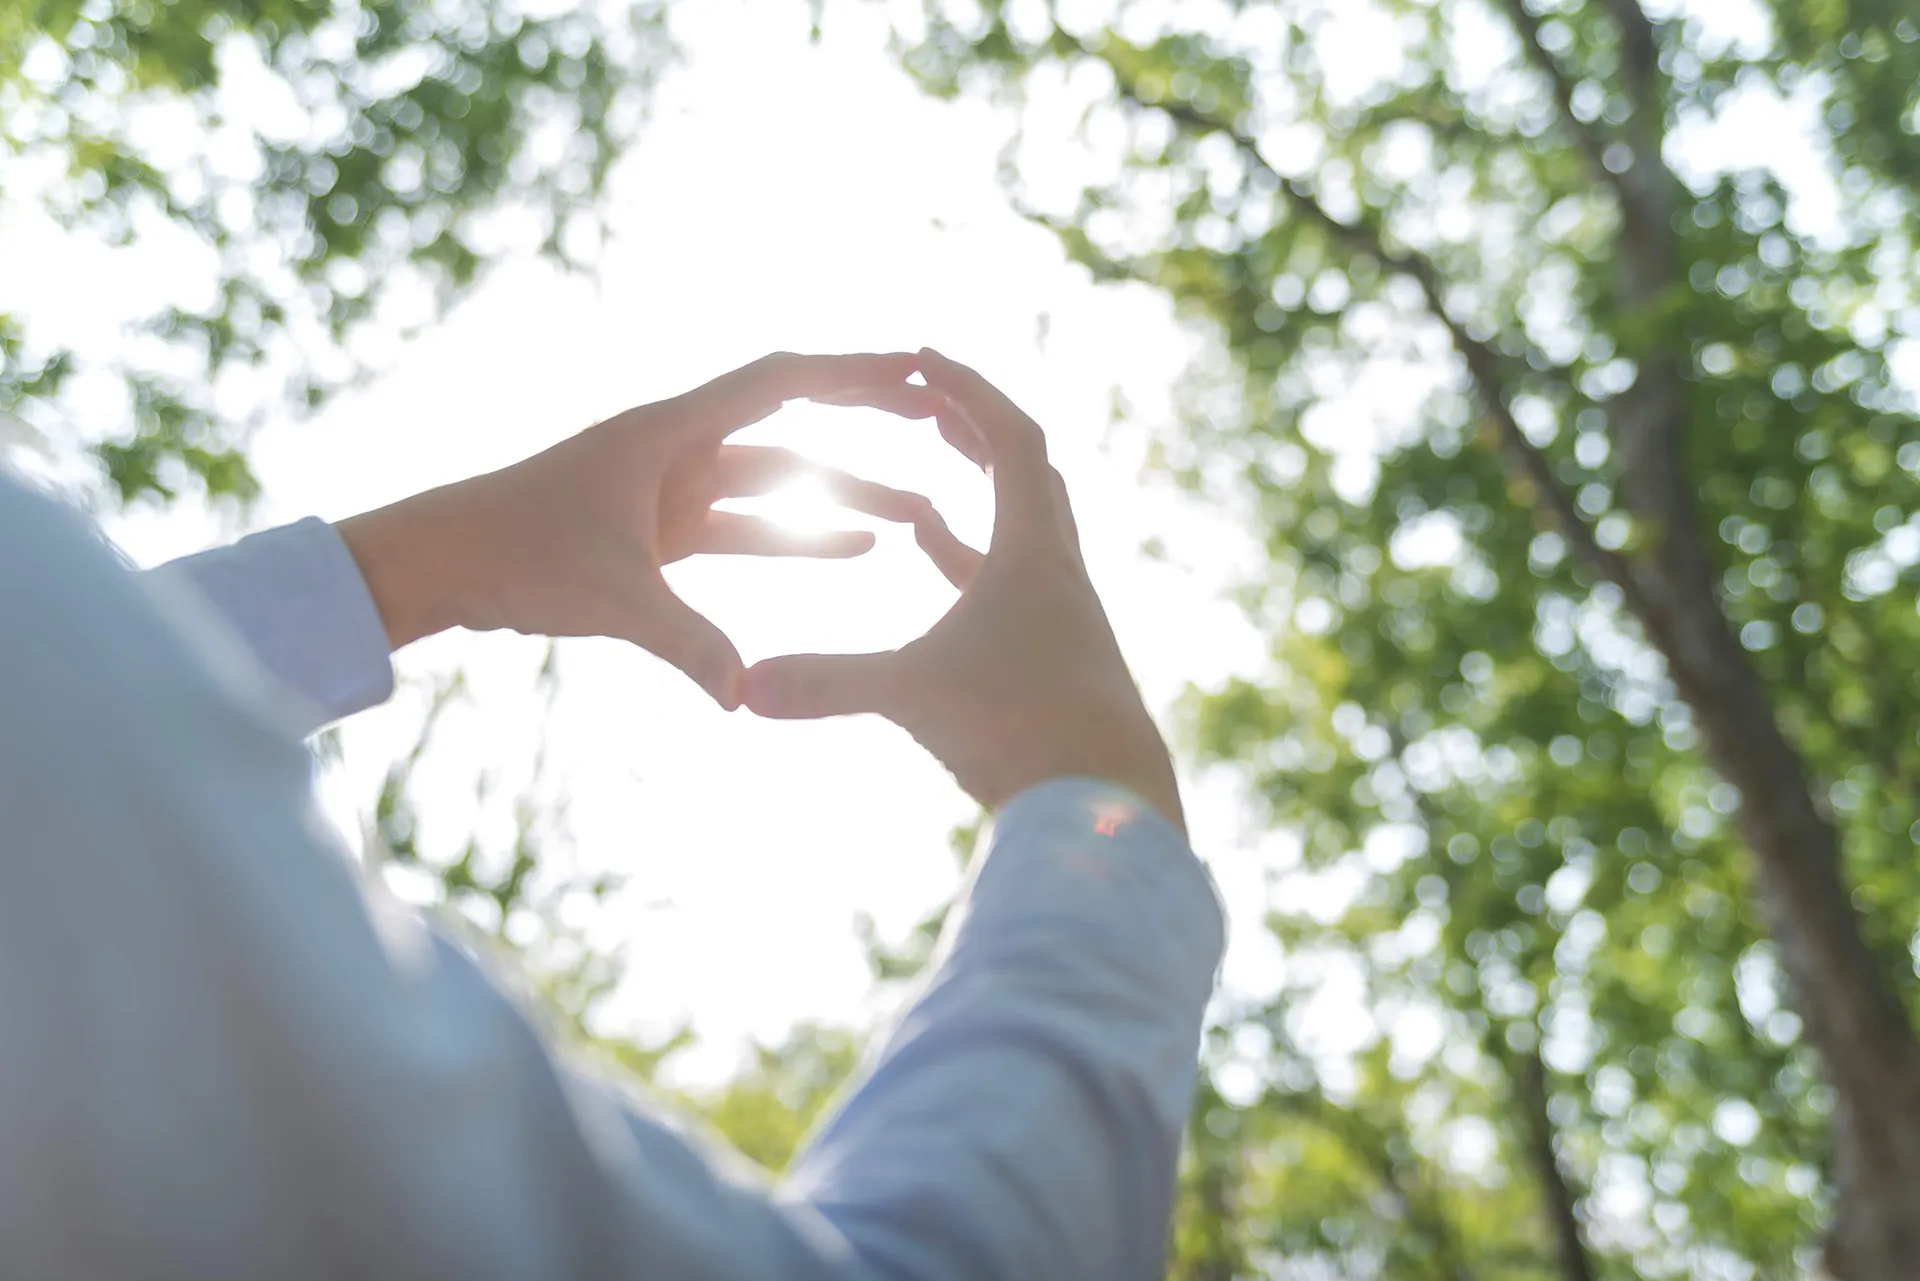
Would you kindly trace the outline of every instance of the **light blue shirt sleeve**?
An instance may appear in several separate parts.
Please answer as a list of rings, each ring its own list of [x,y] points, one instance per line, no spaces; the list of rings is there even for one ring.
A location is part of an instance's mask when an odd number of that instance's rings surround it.
[[[1192,1086],[1200,1023],[1223,939],[1211,883],[1179,835],[1123,790],[1079,779],[1044,784],[1007,806],[959,904],[926,989],[879,1046],[870,1068],[782,1184],[771,1187],[661,1111],[564,1062],[472,957],[358,879],[311,805],[308,756],[273,718],[271,685],[205,601],[123,568],[77,515],[0,475],[0,544],[34,553],[0,558],[0,804],[9,886],[0,899],[0,1275],[121,1278],[549,1278],[1144,1281],[1161,1273],[1180,1125]]]
[[[170,590],[192,589],[241,639],[263,669],[291,696],[292,714],[301,733],[309,733],[333,721],[384,702],[393,692],[393,674],[385,628],[356,562],[333,525],[311,518],[251,535],[231,545],[172,561],[151,571]]]

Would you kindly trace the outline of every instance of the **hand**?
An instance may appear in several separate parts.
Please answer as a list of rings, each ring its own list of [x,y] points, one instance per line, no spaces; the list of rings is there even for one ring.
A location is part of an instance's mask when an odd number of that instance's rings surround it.
[[[724,445],[724,437],[773,413],[788,399],[807,397],[843,403],[872,403],[925,417],[924,390],[904,384],[916,361],[912,355],[799,356],[781,353],[763,359],[679,397],[626,411],[513,466],[418,495],[338,525],[369,584],[394,648],[452,626],[559,636],[600,635],[630,640],[680,668],[729,711],[737,705],[742,662],[725,634],[675,596],[660,573],[661,566],[695,553],[836,557],[858,556],[874,545],[869,532],[802,535],[747,515],[711,510],[720,498],[763,494],[801,476],[815,476],[843,504],[884,518],[909,519],[925,501],[806,461],[787,450]]]
[[[748,670],[741,693],[746,706],[766,717],[806,718],[875,711],[902,726],[938,758],[970,794],[992,809],[1048,778],[1085,775],[1125,785],[1181,828],[1185,824],[1168,752],[1137,691],[1084,566],[1063,481],[1048,461],[1042,429],[980,375],[929,350],[918,358],[944,437],[992,471],[997,511],[990,549],[984,557],[958,542],[925,499],[909,499],[919,542],[963,595],[926,635],[895,652],[853,655],[793,655],[765,660]]]

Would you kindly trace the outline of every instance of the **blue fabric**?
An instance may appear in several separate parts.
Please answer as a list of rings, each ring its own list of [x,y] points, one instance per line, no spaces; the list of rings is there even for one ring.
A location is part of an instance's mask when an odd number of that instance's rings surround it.
[[[0,560],[0,802],[9,888],[0,898],[0,1276],[118,1278],[550,1278],[1144,1281],[1161,1273],[1180,1126],[1192,1083],[1200,1023],[1223,941],[1211,883],[1178,834],[1123,790],[1084,779],[1045,783],[1007,805],[956,909],[929,982],[783,1184],[769,1187],[654,1107],[562,1062],[476,961],[357,877],[312,812],[307,757],[263,676],[204,602],[223,602],[247,638],[318,634],[276,618],[319,619],[330,570],[310,576],[253,572],[244,560],[287,551],[272,536],[231,549],[216,579],[253,588],[185,594],[122,567],[78,516],[0,475],[0,545],[34,551]],[[283,681],[336,709],[355,672],[301,642],[262,654]]]
[[[393,675],[384,625],[353,557],[334,527],[316,518],[251,535],[232,545],[174,561],[153,570],[154,579],[173,588],[191,587],[238,633],[261,667],[303,701],[295,713],[304,732],[386,701],[393,691]]]

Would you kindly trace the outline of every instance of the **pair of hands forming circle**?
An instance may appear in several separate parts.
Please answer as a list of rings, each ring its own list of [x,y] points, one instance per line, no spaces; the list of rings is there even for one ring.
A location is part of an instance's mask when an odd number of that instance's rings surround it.
[[[340,530],[360,562],[395,647],[451,625],[559,636],[603,635],[631,641],[678,667],[729,711],[743,704],[762,716],[802,719],[872,711],[906,728],[989,808],[1048,778],[1089,775],[1126,785],[1178,826],[1182,815],[1167,752],[1139,697],[1086,573],[1067,496],[1037,424],[977,373],[929,349],[915,354],[771,355],[680,396],[626,411],[522,462],[341,523]],[[820,478],[836,502],[877,517],[912,525],[919,545],[962,595],[926,634],[898,650],[872,654],[788,655],[746,667],[725,634],[673,594],[660,571],[668,563],[699,553],[847,557],[871,548],[870,533],[802,535],[750,516],[712,509],[720,499],[764,494],[803,474]],[[991,543],[984,555],[958,542],[927,499],[809,462],[784,449],[727,445],[727,436],[800,399],[935,419],[944,438],[992,474],[996,516]]]

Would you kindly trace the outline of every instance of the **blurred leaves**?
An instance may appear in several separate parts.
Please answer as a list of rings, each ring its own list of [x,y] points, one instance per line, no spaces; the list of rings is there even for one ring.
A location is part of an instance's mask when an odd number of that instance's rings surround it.
[[[81,444],[98,453],[110,491],[121,502],[193,492],[244,502],[255,490],[243,448],[248,431],[266,418],[309,411],[472,285],[490,260],[511,249],[535,249],[572,266],[588,263],[601,228],[594,204],[623,145],[633,138],[657,75],[671,54],[661,3],[532,10],[512,0],[340,0],[169,0],[5,0],[0,5],[0,206],[31,202],[74,230],[108,244],[139,243],[203,267],[207,283],[194,302],[150,317],[121,353],[39,353],[15,320],[0,319],[0,408],[17,411],[54,396],[65,373],[89,369],[126,387],[120,427]]]
[[[1185,385],[1183,424],[1159,443],[1165,472],[1230,510],[1254,510],[1268,568],[1239,597],[1273,642],[1269,670],[1193,698],[1192,746],[1235,772],[1285,853],[1273,929],[1289,960],[1280,990],[1236,1009],[1211,1038],[1176,1238],[1175,1276],[1566,1277],[1553,1202],[1571,1198],[1592,1276],[1801,1276],[1832,1212],[1825,1132],[1831,1101],[1794,1016],[1734,822],[1742,799],[1702,762],[1695,719],[1622,599],[1543,512],[1540,485],[1516,478],[1483,396],[1493,393],[1604,552],[1642,557],[1664,536],[1623,505],[1619,428],[1645,361],[1678,356],[1686,401],[1684,455],[1719,562],[1718,598],[1841,831],[1862,927],[1912,1007],[1920,874],[1913,856],[1920,686],[1897,656],[1920,648],[1920,423],[1889,362],[1920,330],[1914,278],[1920,23],[1900,4],[1763,5],[1759,35],[1727,32],[1708,12],[1649,23],[1635,6],[1586,0],[1277,2],[1202,7],[930,4],[903,61],[930,90],[1078,111],[1082,133],[1066,187],[1056,137],[1015,139],[1006,173],[1011,197],[1098,278],[1162,289],[1214,343]],[[1839,200],[1829,218],[1771,168],[1635,165],[1634,145],[1704,129],[1741,98],[1815,98],[1820,132],[1800,141]],[[1545,1124],[1559,1178],[1528,1156]],[[1520,1089],[1534,1053],[1544,1060],[1543,1094]],[[1485,348],[1470,379],[1462,344]],[[1668,199],[1671,225],[1644,223]]]

